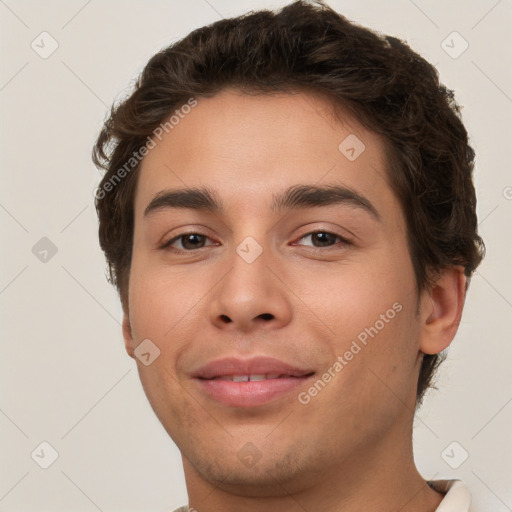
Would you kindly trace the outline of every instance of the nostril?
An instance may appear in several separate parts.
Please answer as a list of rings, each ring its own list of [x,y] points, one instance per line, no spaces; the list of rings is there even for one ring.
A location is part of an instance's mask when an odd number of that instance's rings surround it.
[[[229,318],[229,317],[225,315],[221,315],[221,319],[226,323],[229,323],[233,321]]]
[[[273,317],[273,315],[268,313],[263,314],[259,315],[259,316],[265,320],[271,320]]]

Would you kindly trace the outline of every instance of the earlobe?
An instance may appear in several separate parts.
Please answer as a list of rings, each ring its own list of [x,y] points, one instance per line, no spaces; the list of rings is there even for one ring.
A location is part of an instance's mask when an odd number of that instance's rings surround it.
[[[129,318],[127,314],[123,314],[122,328],[123,336],[125,344],[125,348],[127,352],[130,357],[135,358],[134,353],[134,343],[131,331],[131,326]]]
[[[425,293],[421,310],[421,316],[422,320],[419,349],[426,354],[437,354],[449,346],[456,334],[461,318],[465,299],[466,287],[466,279],[462,267],[458,266],[442,270],[432,289]]]

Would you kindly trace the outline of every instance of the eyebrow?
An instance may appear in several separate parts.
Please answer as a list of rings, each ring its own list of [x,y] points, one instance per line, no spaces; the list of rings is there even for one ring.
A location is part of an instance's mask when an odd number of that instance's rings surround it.
[[[378,211],[366,197],[347,187],[335,185],[327,185],[321,186],[307,184],[309,185],[295,185],[278,194],[274,194],[271,209],[277,213],[288,210],[343,204],[362,209],[379,221],[381,217]],[[207,187],[194,187],[170,190],[164,190],[155,195],[145,209],[144,217],[161,210],[171,208],[178,208],[208,211],[214,213],[220,213],[224,210],[223,203],[212,190]]]

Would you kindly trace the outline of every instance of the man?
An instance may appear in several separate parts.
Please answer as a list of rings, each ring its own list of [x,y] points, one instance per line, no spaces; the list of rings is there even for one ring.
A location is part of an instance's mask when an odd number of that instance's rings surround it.
[[[436,70],[404,43],[353,24],[322,3],[294,2],[278,12],[261,11],[201,28],[152,57],[131,96],[113,110],[95,145],[94,161],[107,171],[96,193],[100,241],[124,307],[123,332],[127,353],[136,360],[143,388],[157,416],[182,453],[190,509],[200,512],[225,511],[469,511],[470,495],[460,480],[428,482],[416,470],[411,443],[414,413],[458,327],[469,279],[483,257],[483,243],[477,233],[476,202],[472,176],[474,154],[451,91],[438,82]]]

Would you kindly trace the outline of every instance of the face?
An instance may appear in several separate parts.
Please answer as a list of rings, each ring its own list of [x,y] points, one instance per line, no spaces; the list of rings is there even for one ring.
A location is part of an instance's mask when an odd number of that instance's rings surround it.
[[[412,422],[419,365],[417,295],[402,211],[388,183],[383,141],[347,115],[335,121],[328,99],[309,93],[250,96],[228,88],[211,99],[202,99],[158,142],[142,161],[135,199],[134,241],[129,290],[129,316],[125,318],[125,346],[132,357],[136,348],[146,356],[135,358],[144,390],[159,420],[182,452],[187,478],[199,478],[226,489],[243,487],[262,494],[273,494],[276,481],[304,487],[335,473],[342,461],[359,468],[395,449]],[[210,193],[181,196],[172,193],[192,188]]]

